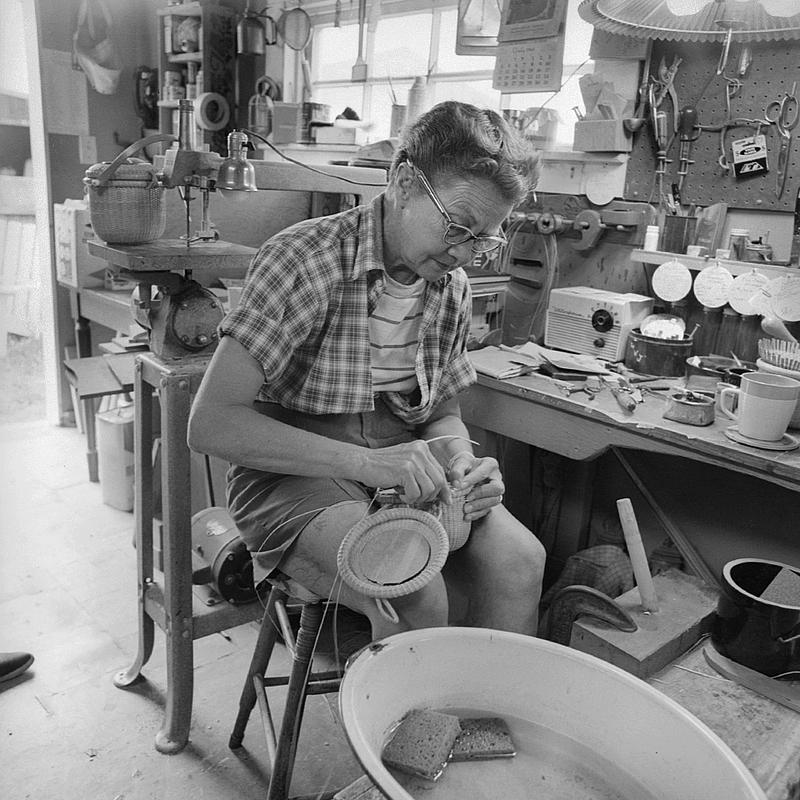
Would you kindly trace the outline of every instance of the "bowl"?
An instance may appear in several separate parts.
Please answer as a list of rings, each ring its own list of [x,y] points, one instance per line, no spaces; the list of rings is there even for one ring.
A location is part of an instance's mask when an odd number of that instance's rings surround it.
[[[756,363],[758,371],[766,373],[781,375],[800,381],[800,371],[787,369],[772,364],[767,362],[762,359],[758,359]],[[790,429],[796,430],[800,429],[800,399],[798,399],[794,412],[789,422],[788,427]]]
[[[699,389],[704,388],[714,392],[717,382],[730,382],[730,376],[736,374],[737,371],[757,371],[757,364],[748,361],[738,362],[733,358],[711,355],[694,355],[686,359],[686,369],[687,387]]]
[[[543,786],[543,774],[562,771],[575,782],[574,791],[564,791],[562,796],[590,796],[580,784],[602,776],[609,784],[603,790],[610,795],[641,799],[765,800],[765,794],[739,758],[711,729],[674,701],[640,679],[589,654],[537,638],[489,629],[451,627],[426,629],[393,635],[374,643],[350,660],[341,683],[339,701],[343,726],[357,759],[378,789],[390,800],[414,800],[407,785],[415,780],[390,771],[381,761],[382,746],[399,720],[412,709],[430,709],[463,716],[496,716],[507,721],[518,753],[514,758],[449,764],[436,784],[413,792],[420,797],[516,800],[531,797],[531,786]]]

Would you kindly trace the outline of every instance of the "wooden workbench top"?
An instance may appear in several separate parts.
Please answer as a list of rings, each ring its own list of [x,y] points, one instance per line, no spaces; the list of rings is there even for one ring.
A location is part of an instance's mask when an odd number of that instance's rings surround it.
[[[133,245],[110,245],[97,239],[87,242],[89,252],[116,267],[133,272],[149,272],[211,271],[220,276],[242,276],[256,252],[256,248],[223,241],[204,241],[194,242],[189,245],[183,239],[160,239],[149,243]]]

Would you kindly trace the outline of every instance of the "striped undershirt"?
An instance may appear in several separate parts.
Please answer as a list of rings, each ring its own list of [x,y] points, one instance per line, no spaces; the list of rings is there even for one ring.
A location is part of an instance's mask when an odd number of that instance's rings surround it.
[[[423,314],[424,279],[420,278],[410,285],[402,284],[387,275],[385,289],[369,319],[370,348],[373,391],[378,392],[390,391],[408,393],[416,389],[418,384],[415,372],[415,362],[419,338],[419,329]]]

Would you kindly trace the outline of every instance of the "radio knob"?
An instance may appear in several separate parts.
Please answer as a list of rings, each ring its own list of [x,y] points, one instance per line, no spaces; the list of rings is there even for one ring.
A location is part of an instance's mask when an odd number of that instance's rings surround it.
[[[605,309],[599,309],[594,312],[591,319],[591,323],[594,329],[601,332],[609,331],[613,326],[613,318],[610,312]]]
[[[598,348],[603,348],[605,344],[605,340],[602,338],[598,337],[593,341],[593,345]]]

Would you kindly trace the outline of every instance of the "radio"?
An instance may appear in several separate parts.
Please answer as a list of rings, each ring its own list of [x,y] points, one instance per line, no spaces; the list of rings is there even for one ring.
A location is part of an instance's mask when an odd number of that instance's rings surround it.
[[[609,361],[623,360],[628,333],[652,312],[653,298],[633,293],[619,293],[585,286],[557,288],[551,291],[546,317],[544,342],[545,346],[593,356]]]

